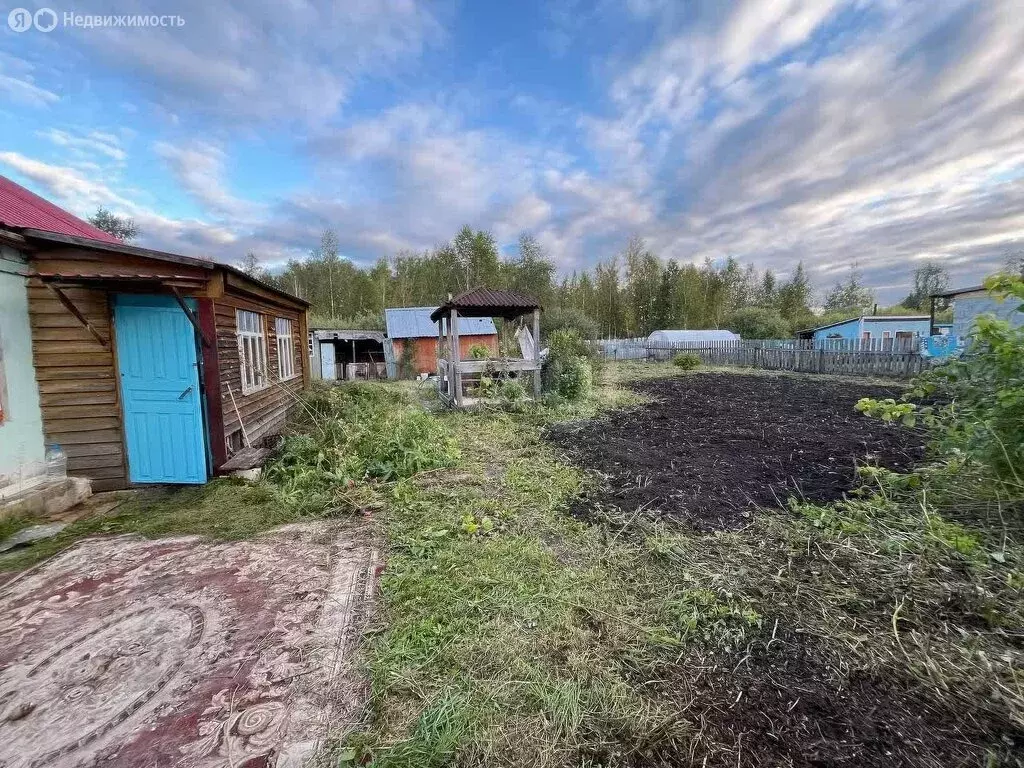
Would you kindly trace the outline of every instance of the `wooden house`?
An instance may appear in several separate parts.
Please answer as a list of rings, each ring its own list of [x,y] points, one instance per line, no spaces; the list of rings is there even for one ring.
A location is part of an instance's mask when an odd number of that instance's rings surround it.
[[[59,443],[67,457],[68,474],[91,478],[94,490],[116,489],[139,483],[201,483],[231,464],[231,459],[280,429],[299,392],[309,382],[309,360],[306,350],[308,303],[217,262],[126,245],[109,237],[82,236],[80,225],[90,226],[14,184],[16,200],[0,185],[0,242],[23,258],[34,371],[46,444]]]

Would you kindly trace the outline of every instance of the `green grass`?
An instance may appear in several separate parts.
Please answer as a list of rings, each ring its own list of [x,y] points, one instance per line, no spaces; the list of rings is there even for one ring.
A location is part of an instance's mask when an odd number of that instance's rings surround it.
[[[0,570],[21,570],[57,553],[85,536],[136,533],[148,537],[195,534],[229,539],[246,537],[298,519],[292,509],[281,502],[274,488],[264,483],[251,484],[238,480],[224,478],[215,480],[203,486],[143,491],[129,497],[107,515],[85,518],[71,524],[56,536],[10,552],[0,556]],[[1,523],[0,536],[5,536],[21,528],[40,523],[36,519],[22,518]]]
[[[109,514],[84,518],[68,526],[60,534],[0,556],[0,570],[21,570],[57,553],[85,536],[135,533],[148,537],[192,534],[224,539],[244,538],[280,525],[314,518],[346,515],[376,502],[379,484],[456,461],[458,448],[440,423],[411,402],[412,389],[402,386],[363,384],[313,388],[305,397],[292,430],[278,454],[268,463],[261,481],[253,483],[223,477],[201,486],[141,490],[131,495]],[[23,517],[0,522],[0,538],[41,521]]]

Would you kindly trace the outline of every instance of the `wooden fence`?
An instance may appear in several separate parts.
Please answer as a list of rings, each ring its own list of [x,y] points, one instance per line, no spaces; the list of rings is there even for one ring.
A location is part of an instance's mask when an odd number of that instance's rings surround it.
[[[669,343],[630,339],[598,341],[593,344],[604,359],[620,360],[670,361],[677,352],[695,352],[705,365],[749,367],[761,369],[854,376],[875,376],[910,379],[929,365],[916,346],[871,344],[867,341],[852,341],[844,344],[797,340],[749,340]]]

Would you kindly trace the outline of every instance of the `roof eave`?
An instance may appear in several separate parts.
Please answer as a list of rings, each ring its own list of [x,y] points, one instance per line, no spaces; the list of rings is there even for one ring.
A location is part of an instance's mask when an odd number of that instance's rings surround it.
[[[72,245],[88,249],[157,260],[191,266],[209,270],[222,269],[242,278],[266,290],[306,307],[311,306],[309,302],[251,276],[236,267],[211,260],[192,257],[119,243],[110,243],[77,236],[73,236],[33,229],[22,229],[19,233],[27,243],[35,240],[66,245]]]

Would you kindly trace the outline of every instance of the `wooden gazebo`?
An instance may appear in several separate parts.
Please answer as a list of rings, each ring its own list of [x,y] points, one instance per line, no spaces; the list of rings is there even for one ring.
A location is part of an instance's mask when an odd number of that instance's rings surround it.
[[[479,287],[453,297],[431,313],[431,320],[438,325],[438,390],[443,400],[458,407],[467,405],[463,379],[465,375],[480,376],[491,368],[523,375],[532,371],[534,398],[539,397],[541,392],[540,325],[540,306],[536,299],[513,291],[495,290]],[[532,313],[533,359],[515,358],[461,360],[458,318],[499,317],[507,321]],[[440,355],[446,338],[448,355]]]

